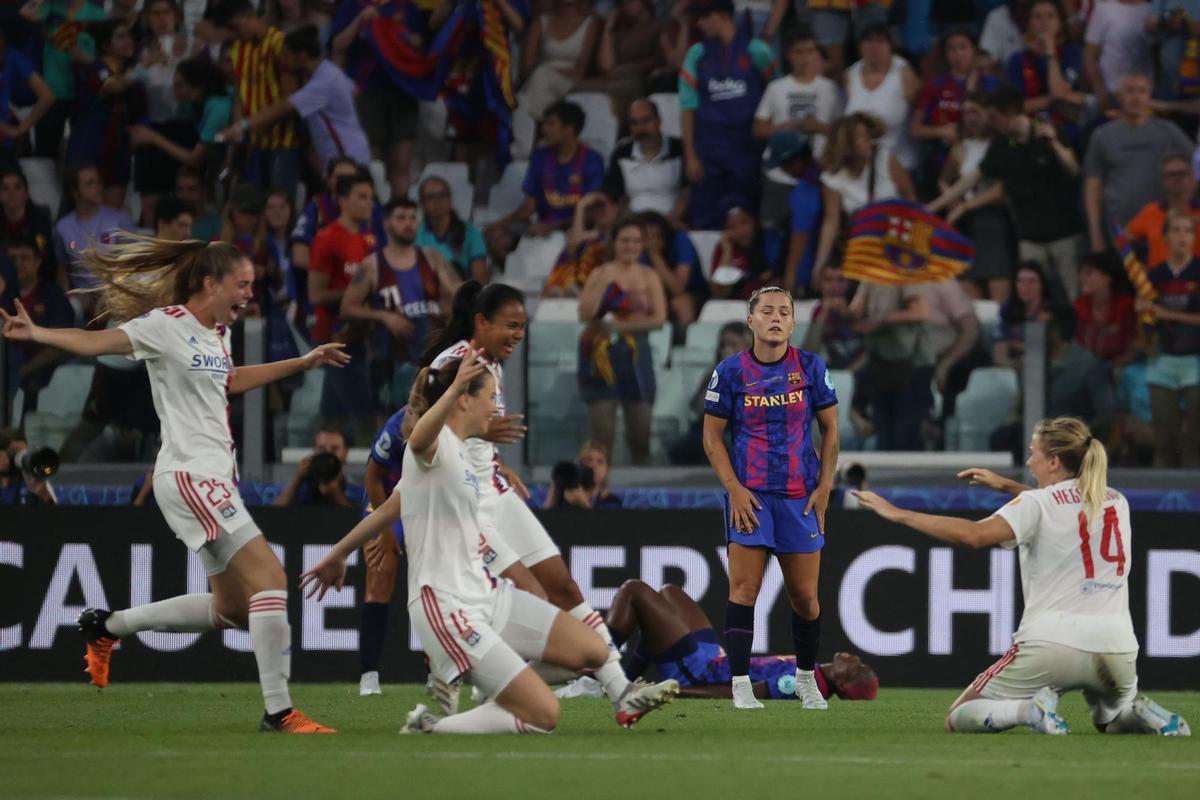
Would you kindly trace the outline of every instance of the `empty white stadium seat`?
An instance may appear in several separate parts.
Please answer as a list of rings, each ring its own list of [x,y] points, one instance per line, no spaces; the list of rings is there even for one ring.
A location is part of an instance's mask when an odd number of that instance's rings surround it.
[[[616,143],[619,126],[617,119],[613,111],[611,98],[607,94],[598,92],[581,92],[568,95],[566,99],[580,106],[585,114],[585,123],[579,139],[600,154],[607,165]]]
[[[690,231],[688,235],[694,248],[697,252],[701,274],[707,279],[712,271],[712,261],[714,252],[722,235],[722,231]]]
[[[1016,371],[1008,367],[987,367],[974,369],[970,374],[967,385],[957,399],[955,414],[947,423],[947,440],[956,442],[956,448],[960,451],[988,451],[991,432],[1008,420],[1018,398],[1019,388]]]
[[[320,400],[324,377],[324,370],[316,369],[305,371],[301,386],[291,395],[286,424],[286,433],[287,445],[293,447],[311,447],[319,420]]]
[[[59,448],[67,436],[78,422],[90,389],[94,368],[93,364],[68,364],[60,364],[55,370],[47,386],[38,393],[37,410],[25,415],[23,422],[29,440],[40,446]]]
[[[379,202],[383,204],[389,201],[391,197],[391,186],[387,176],[386,166],[382,160],[376,159],[372,159],[368,165],[368,169],[373,181],[376,197]]]
[[[681,136],[680,106],[678,94],[674,93],[657,93],[651,95],[649,99],[654,103],[658,110],[661,121],[661,131],[664,135],[677,137]]]
[[[52,217],[57,217],[59,207],[61,200],[61,186],[55,168],[54,160],[47,158],[21,158],[19,162],[20,167],[28,182],[30,195],[34,202],[49,207]]]
[[[994,339],[1000,320],[1000,304],[994,300],[973,300],[974,311],[980,325],[982,339],[990,348],[990,343]]]
[[[853,372],[838,370],[829,370],[827,373],[832,383],[838,399],[838,427],[843,449],[848,451],[859,449],[859,443],[850,418],[850,414],[855,386],[855,378]]]
[[[477,215],[476,224],[487,224],[513,211],[520,206],[524,199],[524,195],[521,187],[528,168],[528,161],[512,161],[505,168],[499,181],[491,187],[489,194],[485,216],[481,218]]]
[[[565,235],[560,231],[554,231],[543,237],[523,236],[516,249],[506,257],[503,281],[532,294],[540,294],[545,282],[565,245]]]
[[[534,321],[578,321],[578,300],[574,298],[547,298],[539,300],[534,315]]]
[[[409,195],[412,200],[419,200],[419,188],[425,179],[434,176],[440,177],[449,184],[455,212],[464,221],[470,219],[474,198],[474,188],[470,180],[468,165],[461,162],[432,162],[425,165],[418,180],[411,185]]]
[[[712,322],[745,321],[747,309],[746,301],[739,300],[727,300],[711,299],[706,302],[702,308],[699,317],[699,321],[706,322]]]

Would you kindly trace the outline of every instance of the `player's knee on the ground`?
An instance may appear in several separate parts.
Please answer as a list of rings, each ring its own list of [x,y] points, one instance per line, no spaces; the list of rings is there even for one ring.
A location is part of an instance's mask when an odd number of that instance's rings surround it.
[[[550,691],[545,691],[544,697],[535,702],[530,703],[521,716],[522,721],[547,732],[555,729],[560,719],[561,709],[559,702]]]

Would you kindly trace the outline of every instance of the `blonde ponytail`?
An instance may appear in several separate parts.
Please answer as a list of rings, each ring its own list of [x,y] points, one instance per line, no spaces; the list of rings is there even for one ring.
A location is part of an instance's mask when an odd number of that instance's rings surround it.
[[[402,437],[406,440],[410,437],[413,430],[423,414],[428,410],[431,404],[426,395],[426,389],[436,371],[433,367],[423,367],[418,372],[411,387],[404,421],[401,430]]]
[[[421,368],[415,377],[409,396],[408,407],[400,433],[406,441],[420,419],[452,386],[457,376],[462,361],[461,357],[447,360],[439,369],[429,366]],[[466,393],[473,396],[478,394],[491,374],[484,370],[471,379],[466,388]]]
[[[233,245],[220,242],[209,243],[196,240],[173,241],[124,232],[120,243],[100,247],[90,246],[80,254],[79,264],[101,282],[96,287],[74,290],[81,294],[96,294],[100,296],[97,316],[121,322],[140,316],[157,307],[183,304],[203,288],[203,279],[208,276],[220,281],[245,258]]]
[[[1086,424],[1077,418],[1061,417],[1042,420],[1035,428],[1034,435],[1038,440],[1039,448],[1048,456],[1058,456],[1065,470],[1077,478],[1084,508],[1090,518],[1095,518],[1100,512],[1107,495],[1107,453],[1102,443],[1093,437]]]

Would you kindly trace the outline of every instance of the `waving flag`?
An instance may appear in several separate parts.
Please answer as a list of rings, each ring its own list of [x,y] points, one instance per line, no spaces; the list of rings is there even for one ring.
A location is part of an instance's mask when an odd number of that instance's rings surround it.
[[[425,52],[410,39],[412,32],[404,22],[388,16],[376,16],[369,24],[364,35],[379,59],[381,66],[395,84],[406,93],[421,100],[431,101],[436,100],[443,87],[454,57],[458,52],[466,26],[466,6],[458,6],[451,13]]]
[[[889,285],[937,283],[959,275],[969,267],[974,255],[974,244],[944,220],[930,213],[917,204],[897,199],[869,204],[855,213],[852,219],[843,265],[845,277],[852,280]]]
[[[1133,286],[1138,298],[1153,302],[1157,299],[1157,292],[1147,275],[1145,267],[1138,258],[1133,249],[1131,241],[1125,236],[1120,226],[1113,224],[1113,239],[1121,254],[1123,267]],[[1144,312],[1139,316],[1140,322],[1146,325],[1153,325],[1155,321],[1154,315],[1149,312]]]

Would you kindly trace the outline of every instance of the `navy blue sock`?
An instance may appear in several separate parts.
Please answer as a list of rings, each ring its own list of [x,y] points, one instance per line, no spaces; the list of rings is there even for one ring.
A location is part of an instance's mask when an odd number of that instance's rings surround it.
[[[793,611],[791,620],[792,626],[792,633],[796,654],[797,668],[808,671],[814,671],[820,636],[820,615],[811,620],[803,619]]]
[[[728,600],[725,621],[725,647],[732,676],[743,676],[749,674],[749,665],[754,633],[754,607],[741,605]]]
[[[389,603],[364,603],[360,626],[360,656],[362,673],[378,671],[383,646],[386,635],[389,607]]]
[[[644,638],[640,638],[636,647],[623,665],[623,670],[627,678],[632,681],[643,675],[650,663],[650,658],[645,648],[645,642]]]
[[[619,650],[628,639],[630,634],[622,632],[610,627],[609,630],[612,641],[614,647]]]

